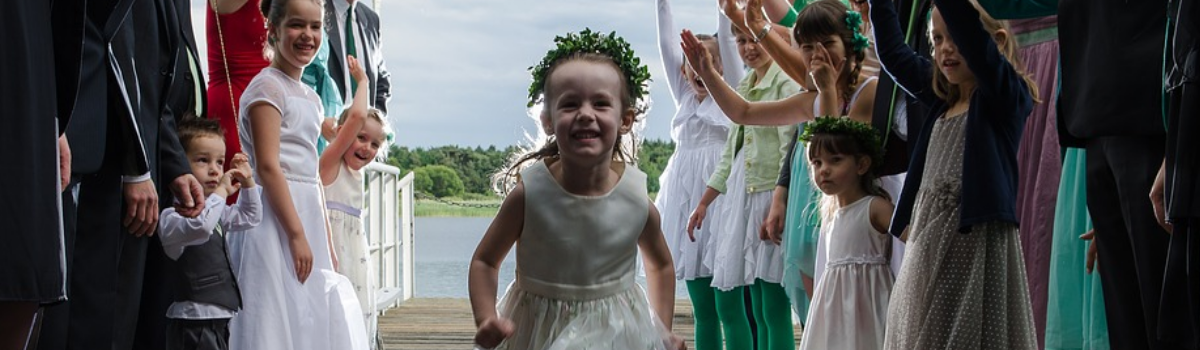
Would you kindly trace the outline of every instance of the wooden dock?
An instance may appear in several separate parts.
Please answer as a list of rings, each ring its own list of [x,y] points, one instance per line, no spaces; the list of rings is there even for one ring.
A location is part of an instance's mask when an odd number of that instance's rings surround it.
[[[405,302],[400,306],[391,310],[379,318],[379,330],[387,350],[414,350],[471,349],[475,331],[468,299],[446,298],[417,298]],[[681,298],[676,301],[676,308],[674,318],[674,331],[687,341],[689,348],[693,348],[694,325],[692,318],[692,307],[690,301],[685,298]],[[797,342],[801,337],[798,325],[795,330]]]

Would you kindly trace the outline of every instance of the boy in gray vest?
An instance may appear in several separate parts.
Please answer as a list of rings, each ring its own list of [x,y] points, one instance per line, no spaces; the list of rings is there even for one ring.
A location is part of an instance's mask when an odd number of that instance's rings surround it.
[[[224,172],[225,152],[224,134],[216,122],[192,117],[184,119],[178,127],[179,137],[194,175],[202,185],[206,197],[203,211],[195,218],[184,217],[172,208],[165,209],[160,216],[159,232],[165,254],[173,261],[168,263],[175,300],[168,309],[166,316],[169,320],[166,338],[167,350],[199,349],[208,350],[228,350],[229,321],[241,307],[241,298],[238,286],[230,265],[224,233],[251,229],[261,221],[262,214],[260,189],[255,185],[247,156],[240,153],[235,155],[229,170]],[[239,191],[243,191],[235,205],[226,206],[226,197]]]

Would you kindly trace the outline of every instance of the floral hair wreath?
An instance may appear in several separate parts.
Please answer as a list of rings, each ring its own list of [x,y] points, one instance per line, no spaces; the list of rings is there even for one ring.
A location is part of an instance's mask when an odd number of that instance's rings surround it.
[[[613,32],[606,35],[592,31],[589,27],[578,33],[569,33],[564,36],[555,36],[556,47],[548,52],[542,60],[536,65],[528,68],[532,73],[533,81],[529,89],[529,100],[526,107],[531,107],[544,101],[544,90],[547,76],[552,65],[562,59],[581,53],[594,53],[610,57],[626,78],[625,85],[634,100],[635,108],[639,114],[645,112],[646,108],[644,104],[645,98],[648,94],[648,84],[650,80],[650,74],[647,66],[642,64],[631,48],[630,44]]]
[[[866,149],[872,160],[871,171],[876,174],[883,164],[883,154],[882,139],[878,132],[870,125],[847,118],[831,116],[823,116],[809,122],[805,123],[803,131],[798,139],[808,144],[816,134],[837,135],[848,135]]]
[[[853,33],[853,38],[850,44],[853,51],[857,53],[862,53],[869,45],[869,41],[867,37],[860,32],[863,24],[863,19],[861,13],[853,10],[847,11],[845,22],[847,26],[850,28]]]

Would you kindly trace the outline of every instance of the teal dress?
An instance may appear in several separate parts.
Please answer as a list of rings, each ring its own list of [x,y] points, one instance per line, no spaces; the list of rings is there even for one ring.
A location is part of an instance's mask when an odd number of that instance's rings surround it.
[[[814,277],[820,226],[819,201],[821,194],[812,184],[807,159],[807,151],[804,142],[797,142],[790,164],[791,174],[789,183],[783,240],[785,266],[782,284],[789,298],[792,302],[793,310],[801,321],[806,320],[810,303],[800,273]]]
[[[1084,149],[1070,148],[1065,153],[1055,215],[1050,270],[1045,341],[1045,350],[1092,349],[1110,349],[1102,290],[1098,273],[1087,274],[1085,270],[1085,256],[1089,243],[1077,237],[1093,228],[1086,206],[1086,158]],[[1096,268],[1106,268],[1097,264]]]
[[[343,105],[343,95],[334,82],[327,66],[330,55],[328,36],[323,36],[321,46],[312,63],[305,67],[301,80],[315,91],[320,98],[326,118],[336,118],[340,116]],[[327,145],[327,140],[318,134],[317,152],[321,153]]]

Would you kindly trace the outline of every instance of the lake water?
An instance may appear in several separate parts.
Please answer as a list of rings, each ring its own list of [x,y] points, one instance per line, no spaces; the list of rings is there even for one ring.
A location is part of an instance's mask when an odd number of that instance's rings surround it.
[[[415,279],[415,297],[444,297],[465,298],[469,297],[467,282],[469,263],[478,244],[493,218],[463,218],[417,217],[415,221],[415,254],[414,258],[416,266]],[[514,278],[515,251],[510,251],[501,266],[498,287],[501,293]],[[686,288],[682,282],[677,282],[676,296],[686,297]],[[645,286],[644,277],[639,277],[638,282]]]

